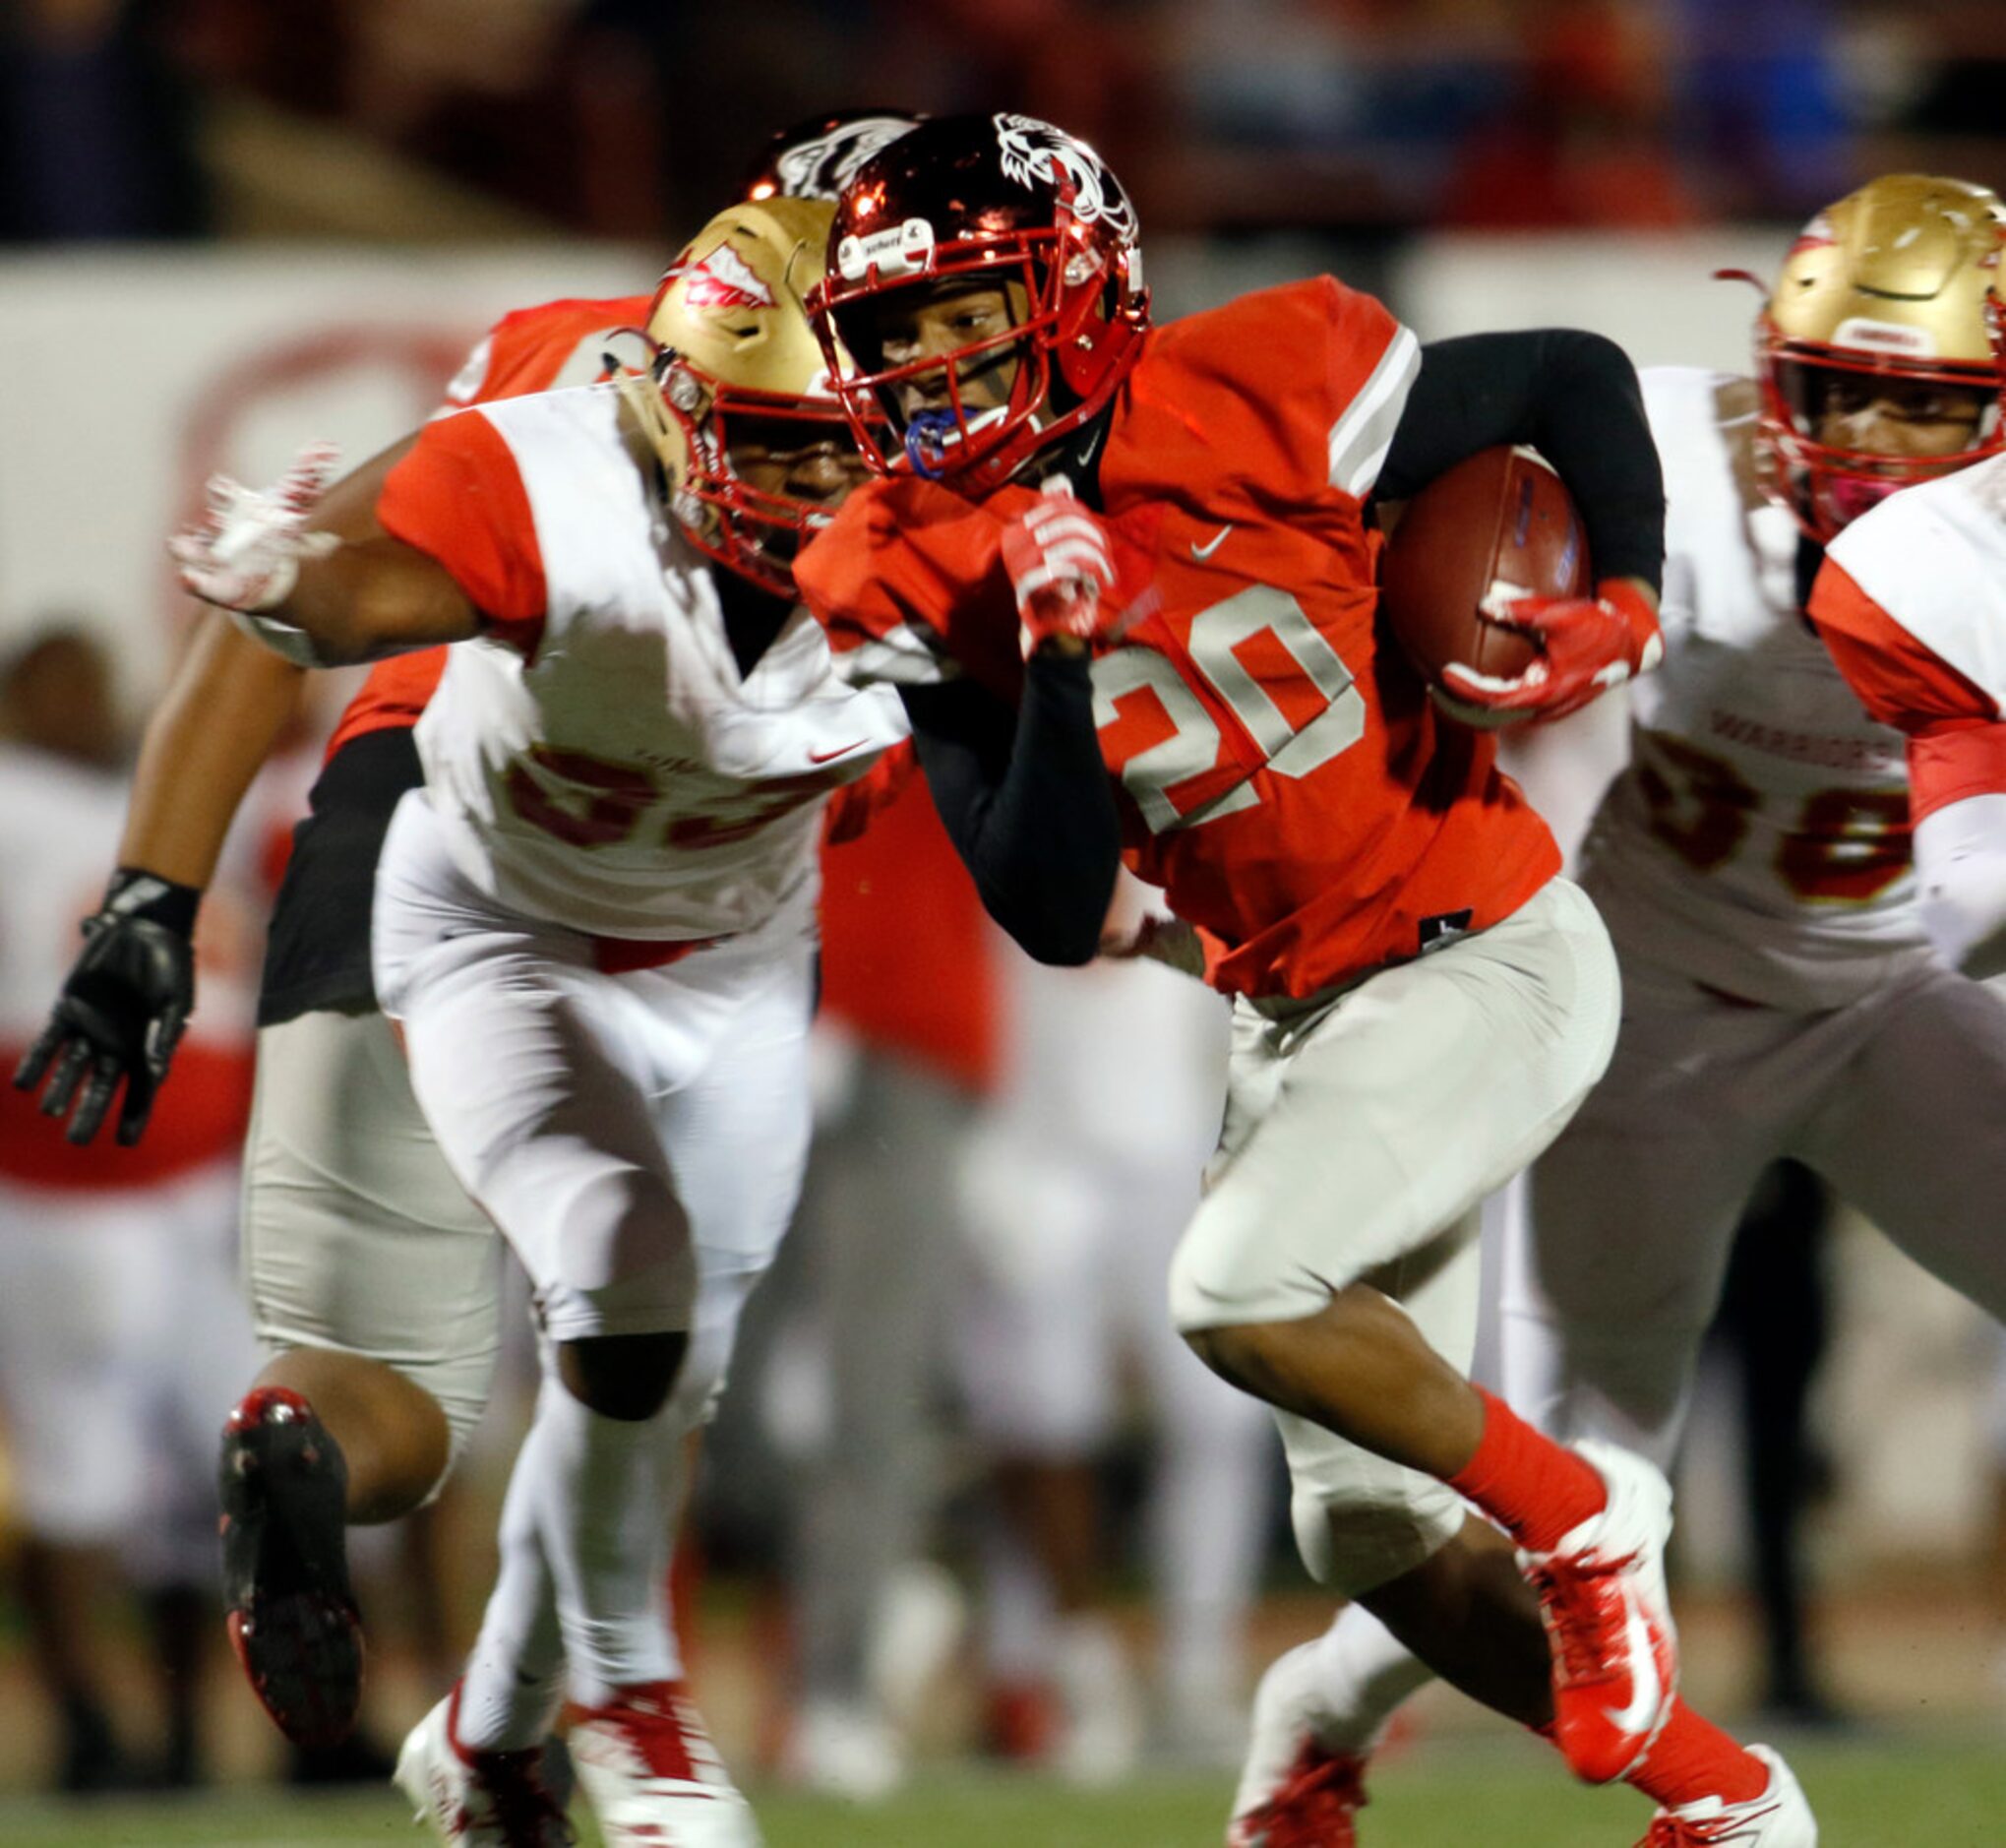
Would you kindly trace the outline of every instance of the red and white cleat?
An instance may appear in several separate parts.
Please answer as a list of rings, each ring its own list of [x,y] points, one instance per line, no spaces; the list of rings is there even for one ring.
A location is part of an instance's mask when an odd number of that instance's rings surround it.
[[[398,1756],[394,1783],[415,1806],[416,1817],[453,1848],[571,1848],[577,1839],[545,1779],[545,1751],[541,1748],[505,1752],[484,1752],[462,1746],[455,1736],[459,1693],[456,1685],[451,1695],[434,1707],[407,1737]]]
[[[1818,1832],[1815,1819],[1798,1784],[1779,1755],[1759,1744],[1747,1749],[1770,1767],[1769,1785],[1759,1796],[1733,1805],[1712,1796],[1673,1810],[1659,1810],[1638,1848],[1817,1848]]]
[[[1286,1653],[1269,1666],[1256,1693],[1248,1749],[1227,1835],[1227,1848],[1353,1848],[1357,1840],[1355,1817],[1367,1801],[1363,1783],[1365,1754],[1330,1749],[1316,1731],[1321,1712],[1316,1672],[1316,1643],[1311,1641]]]
[[[342,1741],[353,1728],[363,1680],[363,1640],[345,1561],[345,1460],[306,1399],[287,1388],[254,1387],[231,1412],[222,1431],[218,1475],[224,1601],[228,1635],[254,1692],[281,1732],[303,1748],[329,1748]]]
[[[1664,1551],[1672,1527],[1671,1493],[1664,1476],[1649,1461],[1611,1445],[1586,1440],[1574,1448],[1604,1480],[1609,1500],[1602,1510],[1570,1531],[1550,1554],[1520,1553],[1520,1564],[1539,1593],[1551,1651],[1555,1741],[1579,1779],[1600,1785],[1621,1777],[1640,1763],[1669,1717],[1676,1688],[1677,1658],[1664,1576]]]
[[[600,1707],[572,1706],[569,1742],[575,1766],[608,1848],[760,1848],[761,1838],[745,1798],[732,1783],[681,1681],[623,1689],[615,1700]]]

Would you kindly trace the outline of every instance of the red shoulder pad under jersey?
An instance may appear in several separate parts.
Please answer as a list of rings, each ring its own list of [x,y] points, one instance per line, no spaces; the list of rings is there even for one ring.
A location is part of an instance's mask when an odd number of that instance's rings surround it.
[[[1808,615],[1839,668],[1871,716],[1908,733],[1912,824],[1952,803],[1980,794],[2006,792],[2006,730],[1994,699],[1905,629],[1833,559],[1827,558],[1815,580]]]
[[[902,476],[867,482],[850,495],[835,519],[801,554],[793,567],[797,590],[826,631],[838,670],[858,684],[881,681],[904,685],[936,684],[963,672],[1012,702],[1022,681],[1014,598],[1000,553],[1002,522],[1027,491],[1009,488],[978,507],[934,482]]]
[[[464,364],[446,389],[442,414],[483,402],[595,381],[606,373],[601,354],[608,335],[617,329],[642,326],[653,298],[642,295],[620,298],[559,300],[514,311],[495,324],[472,348]]]
[[[343,712],[327,746],[325,757],[331,758],[351,740],[368,733],[414,726],[437,688],[447,660],[447,647],[437,647],[394,656],[377,663]]]
[[[375,512],[387,533],[439,561],[502,637],[528,649],[540,633],[548,598],[532,511],[512,451],[493,423],[477,409],[434,421],[388,475]]]
[[[1249,513],[1300,503],[1331,489],[1362,502],[1375,482],[1421,362],[1418,339],[1375,299],[1325,277],[1255,292],[1219,308],[1171,323],[1153,333],[1126,389],[1101,479],[1111,513],[1122,509],[1121,480],[1134,473],[1159,484],[1186,477],[1213,485],[1206,507],[1219,513],[1218,488],[1245,501]]]

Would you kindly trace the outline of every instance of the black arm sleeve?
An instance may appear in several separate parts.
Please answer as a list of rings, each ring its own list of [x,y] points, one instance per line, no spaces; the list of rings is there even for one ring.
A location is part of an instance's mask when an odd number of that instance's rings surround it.
[[[1373,493],[1386,500],[1403,500],[1467,457],[1497,444],[1531,444],[1555,467],[1580,509],[1597,577],[1633,577],[1660,585],[1663,566],[1665,499],[1662,471],[1632,364],[1619,346],[1600,336],[1570,329],[1468,336],[1428,344]]]
[[[1027,666],[1021,707],[1015,713],[998,697],[970,683],[901,689],[919,760],[941,819],[992,917],[1034,958],[1046,963],[1082,964],[1095,955],[1120,863],[1121,824],[1094,726],[1087,660],[1039,654]]]

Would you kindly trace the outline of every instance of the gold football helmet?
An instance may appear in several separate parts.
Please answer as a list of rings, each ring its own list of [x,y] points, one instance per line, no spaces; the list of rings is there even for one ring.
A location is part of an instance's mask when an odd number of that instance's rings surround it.
[[[1815,216],[1793,245],[1757,324],[1756,352],[1763,402],[1758,428],[1772,465],[1772,490],[1790,506],[1806,534],[1823,544],[1866,509],[1903,486],[1968,465],[2001,448],[2006,377],[1997,276],[2006,207],[1985,187],[1944,177],[1899,174],[1880,177]],[[1895,387],[1955,422],[1977,412],[1971,445],[1947,455],[1900,455],[1842,447],[1819,436],[1828,409]]]
[[[620,390],[664,469],[672,513],[694,544],[720,563],[774,594],[792,596],[791,559],[813,530],[832,517],[835,506],[755,486],[732,465],[731,446],[756,431],[768,450],[807,449],[826,440],[853,449],[843,413],[830,386],[823,350],[804,312],[803,297],[821,275],[833,209],[827,202],[773,197],[735,204],[713,217],[676,259],[657,289],[644,330],[654,351],[647,372],[620,380]]]

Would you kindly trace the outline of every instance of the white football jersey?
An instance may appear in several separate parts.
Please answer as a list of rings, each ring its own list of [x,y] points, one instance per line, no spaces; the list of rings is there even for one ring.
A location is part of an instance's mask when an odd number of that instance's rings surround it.
[[[1870,719],[1798,610],[1794,570],[1798,531],[1789,512],[1765,499],[1754,476],[1754,389],[1745,382],[1699,370],[1664,368],[1642,374],[1646,400],[1669,496],[1663,665],[1634,685],[1631,761],[1604,797],[1583,851],[1583,877],[1622,950],[1732,994],[1784,1007],[1836,1007],[1896,977],[1929,953],[1916,908],[1910,846],[1905,744],[1901,734]]]
[[[2006,455],[1896,494],[1846,528],[1833,543],[1829,555],[1900,627],[2006,709]],[[1916,560],[1927,560],[1927,570],[1916,570]]]
[[[511,908],[598,935],[648,940],[699,938],[746,931],[815,890],[821,810],[828,790],[861,775],[907,728],[891,691],[856,692],[834,675],[821,628],[798,609],[747,675],[735,664],[709,562],[687,542],[623,440],[615,389],[594,386],[492,403],[460,414],[489,420],[506,443],[525,494],[548,599],[542,636],[531,656],[495,638],[457,645],[415,733],[430,795],[462,873]]]

